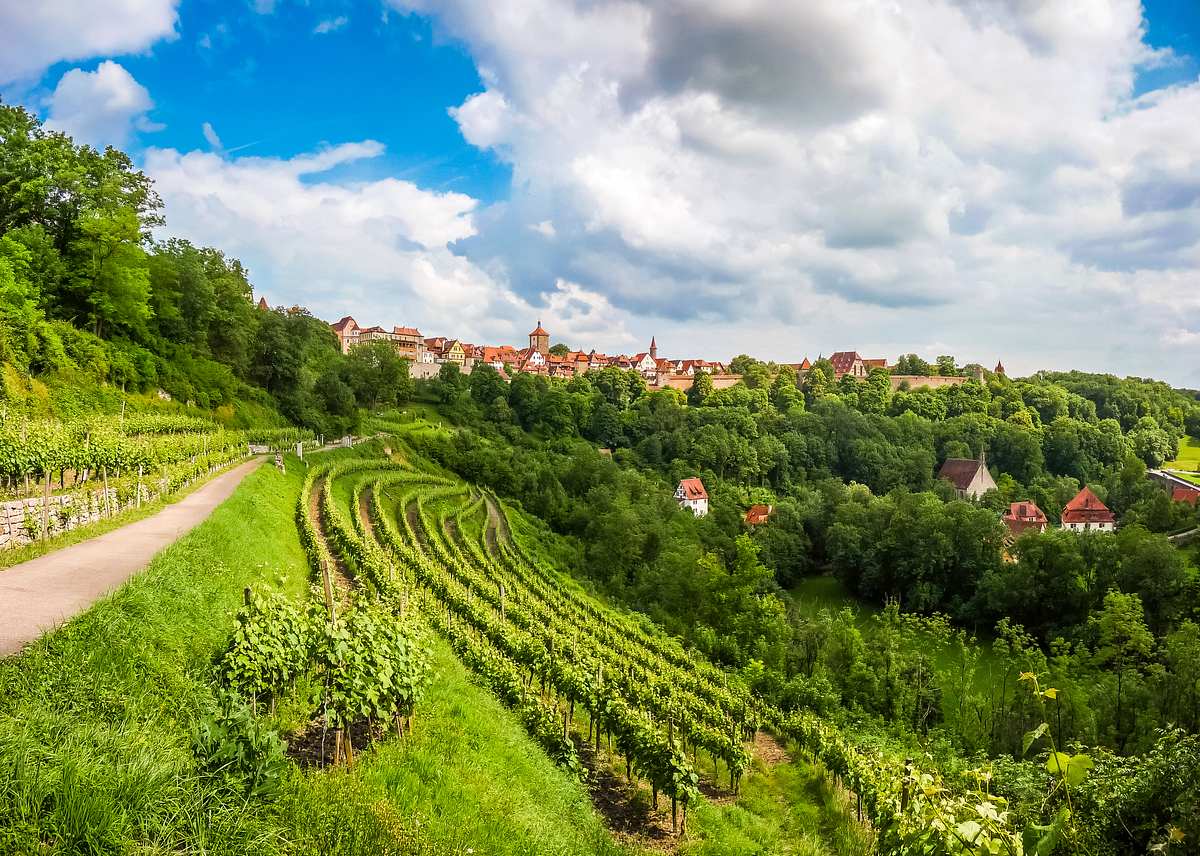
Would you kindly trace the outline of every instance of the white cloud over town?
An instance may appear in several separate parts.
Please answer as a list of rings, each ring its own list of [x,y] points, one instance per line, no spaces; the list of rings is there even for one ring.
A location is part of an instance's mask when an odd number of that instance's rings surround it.
[[[639,336],[657,331],[664,350],[726,355],[734,349],[790,359],[844,346],[887,355],[944,346],[964,357],[1003,360],[1015,370],[1074,366],[1153,374],[1200,386],[1200,293],[1200,149],[1194,136],[1200,89],[1197,81],[1134,97],[1138,71],[1173,60],[1169,53],[1147,48],[1138,0],[886,0],[709,3],[702,0],[495,0],[391,0],[401,10],[429,14],[442,33],[466,43],[487,88],[451,110],[466,140],[513,165],[513,197],[476,217],[478,230],[455,247],[534,304],[561,279],[602,297]],[[555,241],[530,233],[530,224],[554,223]]]
[[[464,194],[428,192],[409,182],[389,178],[364,182],[333,181],[324,173],[384,154],[382,144],[369,140],[338,145],[290,158],[224,157],[216,153],[150,148],[144,162],[166,204],[169,220],[164,233],[219,247],[247,264],[257,289],[275,303],[298,302],[322,317],[337,317],[349,311],[362,316],[365,323],[421,323],[440,332],[474,330],[481,336],[508,341],[519,331],[508,319],[528,318],[536,311],[470,261],[453,254],[447,245],[474,234],[476,201]]]

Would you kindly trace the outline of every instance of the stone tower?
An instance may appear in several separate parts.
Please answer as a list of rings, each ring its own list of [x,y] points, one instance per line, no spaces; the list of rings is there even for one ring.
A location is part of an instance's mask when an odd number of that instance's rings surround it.
[[[544,356],[548,354],[549,348],[549,335],[542,326],[539,319],[536,329],[529,334],[529,349],[538,351]]]

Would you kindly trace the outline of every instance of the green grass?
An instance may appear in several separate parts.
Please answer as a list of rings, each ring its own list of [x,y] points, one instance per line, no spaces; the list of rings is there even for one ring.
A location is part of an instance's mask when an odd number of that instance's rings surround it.
[[[1165,464],[1166,468],[1193,471],[1200,471],[1200,440],[1186,435],[1180,440],[1178,456]],[[1187,480],[1194,481],[1192,478]]]
[[[735,856],[766,853],[793,856],[818,856],[823,853],[856,856],[873,852],[872,836],[865,827],[857,823],[853,810],[843,795],[834,789],[825,770],[798,760],[766,769],[759,761],[745,783],[736,804],[727,806],[705,804],[696,810],[690,822],[698,839],[683,845],[679,852],[688,856]]]
[[[112,595],[19,655],[0,661],[0,852],[125,852],[137,846],[149,853],[173,850],[235,853],[264,848],[278,833],[266,813],[231,804],[201,783],[190,748],[189,725],[210,696],[207,663],[225,644],[245,584],[297,594],[307,590],[307,573],[291,513],[301,477],[297,466],[286,476],[267,466],[249,476],[234,495],[210,519],[153,560],[148,569]]]
[[[386,741],[362,753],[353,771],[293,771],[276,802],[244,801],[206,783],[198,774],[189,743],[193,719],[210,701],[209,663],[226,642],[246,584],[307,597],[308,571],[293,519],[302,472],[299,462],[290,457],[286,476],[267,466],[258,470],[206,521],[162,554],[118,592],[16,656],[0,662],[0,853],[290,853],[313,854],[446,853],[623,853],[608,834],[582,787],[553,765],[493,696],[476,686],[443,642],[435,642],[436,675],[426,700],[417,708],[416,735],[405,743]],[[296,720],[294,705],[280,707],[280,719]],[[329,453],[338,457],[360,454],[358,449]]]
[[[418,711],[415,736],[408,744],[388,743],[366,758],[356,772],[373,789],[385,794],[402,816],[418,819],[422,851],[452,854],[614,854],[633,852],[616,846],[593,807],[584,788],[557,768],[527,735],[522,727],[490,693],[476,685],[445,643],[439,640],[433,647],[437,678]]]

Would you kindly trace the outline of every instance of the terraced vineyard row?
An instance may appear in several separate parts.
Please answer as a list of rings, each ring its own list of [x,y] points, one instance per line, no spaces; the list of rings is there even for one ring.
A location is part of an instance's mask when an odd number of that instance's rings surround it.
[[[314,568],[332,568],[400,613],[415,607],[491,690],[520,715],[528,730],[560,764],[579,771],[583,745],[615,747],[630,780],[648,784],[656,805],[660,793],[671,800],[673,821],[700,797],[700,754],[729,774],[718,785],[736,791],[751,758],[746,746],[761,725],[796,743],[857,793],[885,848],[930,854],[967,852],[1022,853],[1021,836],[1013,830],[1001,798],[989,796],[984,785],[954,787],[883,749],[860,746],[832,725],[805,711],[784,713],[758,702],[737,677],[722,671],[642,620],[605,606],[579,591],[540,558],[534,529],[519,515],[506,515],[497,499],[462,482],[391,463],[357,460],[311,470],[299,505],[299,525]]]

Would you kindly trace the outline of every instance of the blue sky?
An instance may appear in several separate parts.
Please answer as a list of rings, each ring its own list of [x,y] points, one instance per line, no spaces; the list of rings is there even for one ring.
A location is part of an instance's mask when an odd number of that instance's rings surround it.
[[[838,0],[780,4],[771,0],[166,0],[62,0],[41,5],[0,4],[0,93],[88,143],[124,146],[155,180],[166,204],[167,233],[220,247],[248,264],[256,288],[274,303],[303,303],[325,318],[353,314],[363,323],[407,324],[480,342],[519,342],[539,316],[563,341],[613,352],[642,350],[652,334],[669,356],[727,357],[742,350],[781,360],[854,347],[867,356],[946,353],[1019,371],[1075,367],[1159,376],[1200,388],[1200,142],[1200,4],[1192,0],[910,0],[865,0],[857,13]]]
[[[493,155],[466,144],[446,109],[483,89],[473,61],[460,44],[434,39],[429,18],[386,11],[377,3],[277,3],[269,14],[259,14],[250,3],[190,0],[179,5],[178,39],[156,43],[147,54],[124,57],[121,64],[150,92],[156,105],[149,118],[165,126],[161,131],[140,135],[130,148],[148,145],[186,150],[209,147],[201,128],[208,121],[226,148],[249,155],[290,157],[323,144],[370,137],[387,145],[387,155],[343,172],[343,177],[375,178],[387,175],[405,177],[432,188],[461,190],[485,202],[506,195],[511,172]],[[49,88],[75,63],[59,62],[46,71],[42,84]],[[314,32],[323,23],[331,29],[324,33]]]

